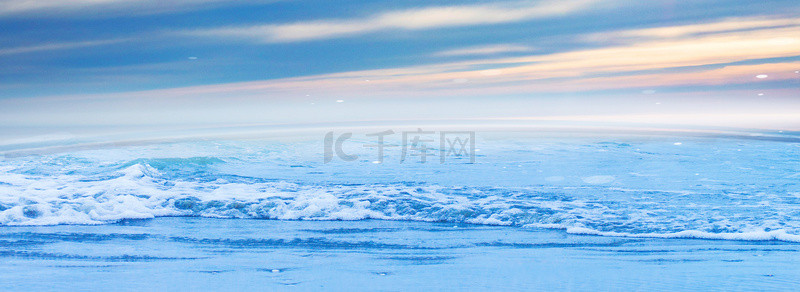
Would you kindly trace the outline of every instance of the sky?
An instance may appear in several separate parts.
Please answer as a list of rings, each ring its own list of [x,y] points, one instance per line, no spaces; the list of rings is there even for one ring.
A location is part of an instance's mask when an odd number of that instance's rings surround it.
[[[513,1],[344,1],[269,0],[237,1],[197,0],[0,0],[0,125],[0,131],[17,131],[26,127],[62,128],[100,126],[283,124],[415,119],[504,119],[513,120],[562,119],[567,120],[645,122],[800,130],[800,4],[795,1],[693,0],[633,1],[611,0]]]

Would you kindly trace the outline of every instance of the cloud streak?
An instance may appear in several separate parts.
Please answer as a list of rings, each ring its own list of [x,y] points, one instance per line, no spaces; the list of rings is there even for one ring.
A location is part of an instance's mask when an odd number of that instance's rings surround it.
[[[488,55],[493,55],[507,53],[513,53],[528,52],[534,50],[534,48],[526,46],[511,44],[499,44],[495,45],[480,46],[457,49],[442,51],[433,54],[433,56],[447,57],[456,56],[465,56]]]
[[[169,1],[147,0],[0,0],[0,16],[21,15],[29,16],[32,15],[72,15],[79,14],[83,15],[93,13],[92,17],[103,16],[107,16],[106,13],[145,14],[149,14],[198,9],[218,5],[240,5],[244,3],[263,3],[276,2],[267,0],[259,1],[239,1],[209,0],[173,0]]]
[[[81,48],[116,44],[129,41],[131,39],[113,39],[109,40],[99,40],[91,41],[73,42],[51,43],[42,44],[30,46],[6,48],[0,48],[0,55],[8,55],[30,53],[45,51],[62,50]]]
[[[743,84],[758,82],[754,77],[759,74],[769,74],[768,81],[790,80],[800,77],[795,71],[800,67],[800,63],[788,62],[741,65],[730,65],[741,61],[800,56],[800,24],[796,18],[774,19],[769,25],[753,25],[752,20],[731,20],[692,26],[690,30],[678,25],[675,31],[686,31],[666,37],[662,32],[671,31],[671,27],[610,32],[606,40],[617,45],[550,54],[500,58],[478,58],[473,60],[407,67],[345,72],[313,76],[177,89],[168,94],[212,94],[216,93],[302,97],[306,94],[335,94],[349,96],[417,96],[527,94],[546,92],[567,92],[667,86],[705,86]],[[460,53],[476,52],[475,47],[460,49]],[[639,36],[631,40],[630,35]]]
[[[292,23],[218,28],[188,31],[183,33],[196,36],[236,38],[268,43],[298,42],[356,36],[380,31],[393,30],[421,30],[454,27],[508,23],[566,15],[587,9],[596,1],[592,0],[564,0],[540,2],[533,5],[520,3],[484,5],[447,6],[391,11],[372,15],[364,18],[325,20]]]
[[[628,30],[593,34],[585,39],[592,41],[603,41],[610,38],[622,40],[635,38],[658,39],[697,37],[701,37],[706,34],[723,33],[742,32],[767,29],[791,27],[800,25],[800,18],[782,17],[747,17],[745,18],[731,18],[716,22],[687,25]]]

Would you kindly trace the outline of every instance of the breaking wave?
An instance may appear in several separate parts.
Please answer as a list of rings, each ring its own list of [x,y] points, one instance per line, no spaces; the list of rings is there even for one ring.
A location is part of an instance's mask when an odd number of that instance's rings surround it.
[[[477,165],[474,173],[493,173],[516,166],[513,170],[486,180],[519,182],[488,185],[479,177],[443,171],[457,166],[437,165],[431,172],[441,175],[436,179],[407,179],[426,168],[420,165],[394,166],[367,171],[363,170],[371,161],[338,164],[329,167],[302,160],[285,151],[251,152],[254,146],[233,144],[236,149],[226,155],[212,156],[219,148],[189,144],[163,149],[117,149],[0,160],[0,225],[104,224],[126,219],[143,219],[164,216],[189,216],[294,220],[352,220],[375,219],[465,223],[563,229],[570,233],[610,236],[673,238],[703,238],[733,240],[775,240],[800,242],[800,193],[797,189],[796,164],[786,160],[798,147],[788,144],[773,154],[786,165],[759,174],[774,180],[752,179],[726,168],[710,169],[709,157],[661,150],[663,156],[682,160],[700,170],[686,170],[686,178],[669,176],[671,162],[661,160],[658,149],[665,146],[595,143],[572,147],[569,157],[587,158],[576,162],[563,172],[547,174],[535,170],[549,167],[541,161],[557,158],[551,148],[518,144],[486,145],[486,149],[498,156]],[[603,174],[583,166],[605,164],[610,171],[624,162],[640,168]],[[763,164],[763,160],[719,164],[727,168]],[[352,169],[362,169],[357,178],[334,179]],[[696,172],[724,173],[698,180]],[[143,153],[160,153],[162,157],[142,159]],[[632,162],[643,155],[650,155],[651,162]],[[660,184],[657,177],[668,177]],[[661,189],[644,188],[661,185]],[[734,145],[738,150],[748,146]]]

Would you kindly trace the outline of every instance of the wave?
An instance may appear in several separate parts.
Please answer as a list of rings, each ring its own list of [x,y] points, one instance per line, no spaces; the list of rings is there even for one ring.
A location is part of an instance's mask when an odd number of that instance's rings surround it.
[[[559,229],[570,233],[606,236],[667,238],[697,238],[731,240],[772,240],[800,242],[800,194],[797,179],[800,151],[796,144],[755,141],[723,143],[685,139],[678,144],[672,139],[612,142],[605,141],[483,142],[477,164],[422,164],[418,163],[390,164],[397,157],[387,156],[385,164],[374,164],[363,146],[350,148],[365,160],[325,164],[318,160],[322,146],[314,143],[264,144],[245,142],[195,142],[95,150],[0,160],[0,225],[108,224],[126,219],[145,219],[166,216],[185,216],[293,220],[360,220],[371,219],[461,223]]]
[[[540,228],[565,230],[568,234],[590,235],[614,237],[645,238],[680,239],[699,239],[722,240],[745,241],[773,241],[800,242],[800,235],[796,234],[792,234],[783,229],[767,231],[763,230],[744,232],[726,232],[718,233],[696,230],[685,230],[676,232],[660,233],[636,233],[609,231],[601,231],[583,227],[569,227],[561,225],[543,225],[531,224],[526,227],[536,227]]]
[[[569,233],[619,237],[694,238],[736,240],[772,240],[800,242],[800,236],[786,229],[798,230],[798,226],[781,221],[779,216],[786,216],[784,210],[746,213],[747,208],[728,210],[712,207],[699,211],[679,202],[652,204],[667,197],[681,197],[672,192],[664,192],[621,189],[603,189],[616,194],[597,196],[585,195],[597,188],[571,188],[458,187],[409,182],[382,184],[305,184],[282,181],[267,181],[259,178],[216,175],[210,178],[199,175],[176,178],[159,170],[174,167],[184,170],[186,165],[205,165],[221,163],[221,159],[197,158],[177,159],[131,160],[107,175],[70,174],[50,175],[4,171],[0,178],[0,225],[106,224],[125,219],[144,219],[165,216],[188,216],[292,220],[360,220],[369,219],[464,223],[562,229]],[[636,196],[644,193],[655,200],[638,200]]]

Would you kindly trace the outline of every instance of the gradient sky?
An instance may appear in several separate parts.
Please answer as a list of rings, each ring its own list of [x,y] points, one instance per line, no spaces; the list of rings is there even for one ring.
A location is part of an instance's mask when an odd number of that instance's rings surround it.
[[[0,0],[0,123],[14,127],[25,126],[284,123],[419,118],[488,118],[533,119],[550,116],[568,119],[679,122],[721,125],[800,129],[800,4],[796,1],[695,0],[633,1],[564,0],[560,1],[250,1],[186,0],[169,1],[131,0]]]

